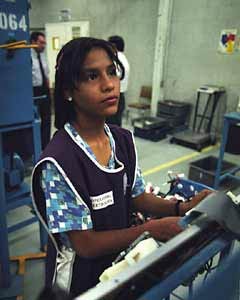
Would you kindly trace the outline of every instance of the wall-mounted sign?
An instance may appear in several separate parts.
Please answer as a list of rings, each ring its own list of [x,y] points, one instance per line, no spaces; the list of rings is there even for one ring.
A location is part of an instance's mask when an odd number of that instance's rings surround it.
[[[219,44],[219,52],[226,54],[233,54],[236,49],[236,43],[237,33],[237,29],[226,29],[221,31],[220,39]]]

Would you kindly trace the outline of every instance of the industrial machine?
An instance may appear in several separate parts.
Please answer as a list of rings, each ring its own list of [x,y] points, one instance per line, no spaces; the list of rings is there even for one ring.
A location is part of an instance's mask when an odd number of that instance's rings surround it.
[[[217,270],[231,258],[231,253],[234,240],[240,237],[239,230],[235,231],[229,219],[237,217],[236,227],[240,224],[239,197],[217,193],[207,197],[203,206],[198,209],[194,210],[182,219],[181,223],[185,230],[172,239],[158,247],[145,257],[108,280],[100,283],[95,287],[76,298],[76,300],[125,299],[144,299],[148,300],[157,299],[169,299],[172,292],[178,299],[184,299],[174,293],[175,289],[181,285],[188,287],[188,295],[185,299],[194,299],[194,292],[193,285],[197,277],[204,273],[204,284],[206,283],[206,279],[213,270]],[[221,211],[223,207],[229,212],[233,209],[232,213],[228,220],[216,217],[217,221],[212,217],[211,210],[215,211],[220,204]],[[238,292],[239,273],[237,273],[231,282],[231,286],[227,289],[236,289]],[[210,213],[210,218],[204,210],[204,205]],[[213,266],[213,256],[215,262]],[[238,260],[240,255],[238,251]],[[219,298],[210,298],[216,300]],[[215,254],[219,254],[217,258]],[[216,290],[219,287],[215,286]]]
[[[189,289],[189,293],[186,299],[194,299],[193,283],[199,274],[204,274],[204,282],[211,271],[218,268],[230,258],[232,246],[235,239],[240,237],[240,230],[238,229],[240,222],[240,196],[236,197],[231,193],[226,195],[222,193],[214,193],[205,199],[195,208],[186,215],[181,221],[181,225],[185,230],[167,243],[151,244],[148,255],[146,255],[146,247],[136,255],[137,249],[130,246],[125,252],[125,260],[130,266],[124,266],[124,255],[120,255],[114,263],[113,268],[122,261],[123,263],[120,267],[121,272],[117,273],[113,269],[112,277],[109,276],[111,267],[102,274],[102,279],[108,278],[108,280],[104,280],[95,287],[76,298],[77,300],[118,299],[169,299],[171,294],[179,285],[183,285]],[[186,202],[193,196],[206,186],[187,179],[181,176],[169,173],[169,180],[170,188],[167,194],[182,196]],[[239,274],[231,283],[232,288],[238,289]],[[218,253],[220,253],[215,266],[213,266],[213,257]],[[141,237],[141,242],[149,240],[149,235],[145,234]],[[177,298],[182,299],[179,295],[174,294]],[[136,241],[132,244],[136,247]],[[131,262],[136,259],[136,263]],[[143,259],[139,258],[143,255]]]
[[[226,193],[214,193],[202,200],[200,204],[190,211],[181,219],[180,224],[185,230],[165,243],[154,240],[148,232],[144,232],[126,249],[119,254],[111,266],[105,270],[99,278],[100,282],[94,287],[73,299],[78,300],[115,300],[126,299],[130,300],[183,299],[200,300],[204,299],[219,300],[239,300],[240,258],[239,242],[235,241],[240,239],[240,195],[236,196],[230,192]],[[176,174],[169,172],[169,179],[167,183],[171,185],[165,196],[172,195],[181,197],[183,201],[187,201],[207,186],[184,178],[183,174]],[[64,299],[69,300],[73,298],[58,287],[53,287],[52,291],[48,289],[42,291],[40,299]],[[154,188],[147,191],[153,193],[157,191],[159,194],[159,189]],[[234,243],[238,243],[238,250],[233,252]],[[182,286],[180,295],[178,287]],[[187,292],[183,293],[184,288]]]
[[[197,93],[197,97],[194,115],[193,128],[174,134],[170,140],[171,143],[174,143],[201,151],[205,147],[215,143],[216,140],[215,133],[212,132],[212,125],[214,116],[220,97],[226,90],[222,87],[205,85],[198,88]]]
[[[0,299],[6,298],[10,299],[22,294],[22,287],[23,277],[10,273],[10,262],[8,242],[8,234],[20,229],[37,221],[36,215],[10,226],[7,223],[7,215],[8,211],[17,209],[22,206],[31,204],[31,200],[30,189],[24,180],[25,172],[25,161],[29,154],[34,164],[37,160],[41,152],[40,127],[40,121],[34,114],[34,109],[32,93],[32,86],[31,63],[30,48],[35,47],[28,44],[29,38],[29,21],[28,14],[29,4],[28,0],[14,1],[0,0],[0,95],[1,101],[0,124],[0,234]],[[42,227],[40,227],[41,248],[45,243],[45,235]]]

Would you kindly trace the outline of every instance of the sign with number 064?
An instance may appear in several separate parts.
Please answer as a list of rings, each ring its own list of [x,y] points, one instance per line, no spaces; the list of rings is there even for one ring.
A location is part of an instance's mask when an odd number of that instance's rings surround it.
[[[27,26],[26,19],[25,15],[19,16],[18,16],[14,14],[7,14],[3,12],[0,12],[0,30],[20,30],[27,31]]]

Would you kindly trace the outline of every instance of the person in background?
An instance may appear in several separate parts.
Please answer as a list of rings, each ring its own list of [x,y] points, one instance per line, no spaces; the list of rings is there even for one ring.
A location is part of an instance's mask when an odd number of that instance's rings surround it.
[[[115,124],[119,126],[123,125],[122,124],[122,117],[125,107],[125,93],[127,92],[128,88],[128,83],[130,70],[130,66],[128,61],[124,53],[125,44],[123,38],[119,36],[112,36],[108,38],[108,40],[117,50],[117,52],[118,58],[122,64],[124,68],[124,77],[120,82],[120,95],[118,109],[116,114],[107,118],[106,122],[110,124]]]
[[[37,214],[47,230],[50,238],[47,249],[46,272],[46,286],[57,284],[75,297],[97,284],[100,274],[111,264],[121,251],[130,245],[138,236],[147,231],[155,238],[162,241],[166,241],[182,231],[179,224],[180,216],[197,204],[207,195],[209,191],[204,191],[193,197],[192,201],[184,203],[177,202],[176,199],[166,200],[145,192],[145,184],[138,164],[134,138],[130,131],[115,125],[107,125],[104,119],[117,113],[120,90],[120,79],[117,70],[123,70],[123,66],[118,58],[117,53],[108,41],[85,37],[75,39],[67,43],[58,54],[56,67],[54,100],[55,104],[55,125],[58,130],[42,154],[39,161],[34,169],[32,179],[32,188],[33,204]],[[160,218],[151,220],[141,225],[131,226],[130,218],[132,210],[149,213]]]
[[[32,32],[30,38],[31,43],[38,45],[38,48],[31,49],[32,69],[32,75],[33,93],[34,97],[45,96],[47,97],[44,99],[35,100],[35,103],[37,106],[41,121],[41,137],[42,149],[44,149],[50,140],[51,128],[51,101],[49,87],[49,70],[47,61],[46,56],[44,51],[46,46],[46,40],[45,35],[41,32]]]

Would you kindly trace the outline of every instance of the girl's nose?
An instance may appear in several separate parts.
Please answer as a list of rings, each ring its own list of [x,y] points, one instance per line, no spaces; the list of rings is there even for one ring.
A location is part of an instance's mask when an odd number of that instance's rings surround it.
[[[102,89],[104,92],[107,91],[114,89],[114,84],[113,79],[108,76],[106,73],[104,76],[103,74],[101,85]]]

